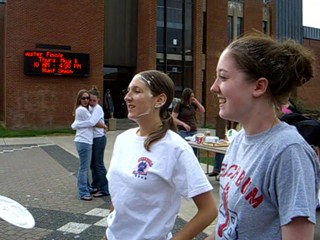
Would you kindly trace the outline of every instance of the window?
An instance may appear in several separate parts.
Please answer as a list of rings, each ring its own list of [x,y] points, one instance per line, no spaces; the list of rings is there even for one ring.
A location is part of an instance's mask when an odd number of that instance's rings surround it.
[[[228,16],[228,43],[231,43],[233,40],[233,18],[232,16]]]
[[[191,0],[157,0],[157,69],[162,71],[168,73],[175,83],[176,87],[176,91],[179,91],[187,86],[192,88],[192,75],[193,63],[192,56],[193,52],[192,45],[193,41],[192,37],[193,27],[192,29],[193,1]]]
[[[237,17],[237,38],[239,38],[243,33],[243,18],[241,17]]]
[[[268,22],[267,21],[263,21],[262,24],[262,30],[264,34],[268,34]]]
[[[229,43],[242,35],[244,31],[243,26],[243,1],[228,1],[228,39]]]

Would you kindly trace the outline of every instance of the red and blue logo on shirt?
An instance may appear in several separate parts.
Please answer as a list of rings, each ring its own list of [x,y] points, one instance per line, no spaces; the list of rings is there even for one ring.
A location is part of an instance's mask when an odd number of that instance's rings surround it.
[[[138,159],[138,163],[133,172],[134,175],[139,178],[146,179],[147,179],[147,173],[149,169],[153,164],[151,160],[149,158],[145,157],[142,157]]]

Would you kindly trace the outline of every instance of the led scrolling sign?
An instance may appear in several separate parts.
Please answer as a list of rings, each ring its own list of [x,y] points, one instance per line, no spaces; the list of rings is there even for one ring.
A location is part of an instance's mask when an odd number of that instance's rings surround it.
[[[29,50],[24,52],[24,74],[29,75],[35,75],[72,76],[89,76],[89,54],[79,53],[60,52],[44,51],[39,51]]]

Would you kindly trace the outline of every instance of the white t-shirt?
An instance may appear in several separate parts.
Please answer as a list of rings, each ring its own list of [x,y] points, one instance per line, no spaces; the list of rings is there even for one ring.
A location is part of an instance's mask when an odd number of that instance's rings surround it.
[[[144,137],[140,137],[136,135],[137,128],[126,131],[118,136],[114,145],[113,153],[110,166],[107,175],[112,202],[115,209],[108,217],[108,223],[107,234],[108,240],[118,240],[122,239],[139,240],[161,240],[172,239],[171,231],[173,227],[181,205],[181,196],[188,199],[205,192],[211,191],[212,187],[191,148],[188,143],[177,134],[170,130],[166,134],[164,138],[152,144],[149,153],[144,147]]]
[[[95,126],[98,122],[101,122],[105,123],[104,118],[104,113],[102,108],[98,103],[95,107],[91,108],[90,109],[92,116],[95,122]],[[93,137],[95,138],[104,136],[105,134],[104,130],[105,129],[101,128],[94,127]]]
[[[76,130],[76,133],[74,141],[77,142],[82,142],[90,144],[92,144],[93,140],[93,128],[91,127],[88,127],[84,128],[80,128]],[[75,121],[80,121],[78,122],[84,121],[89,119],[91,115],[88,109],[80,105],[76,110],[75,113]]]
[[[94,107],[89,107],[91,114],[90,118],[89,118],[84,121],[79,120],[75,119],[71,126],[74,130],[81,128],[93,127],[93,136],[94,138],[101,137],[105,135],[104,129],[102,128],[100,128],[94,127],[98,122],[102,122],[105,123],[104,118],[104,113],[102,107],[98,104]]]

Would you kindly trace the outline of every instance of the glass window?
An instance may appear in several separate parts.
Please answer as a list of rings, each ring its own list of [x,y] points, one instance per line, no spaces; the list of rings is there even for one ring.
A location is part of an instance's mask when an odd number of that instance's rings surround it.
[[[184,53],[187,55],[192,55],[192,8],[193,10],[192,2],[191,0],[187,0],[185,4],[185,30],[184,41],[185,39],[184,46]]]
[[[263,21],[262,24],[262,30],[264,34],[268,34],[268,22],[267,21]]]
[[[207,40],[207,25],[206,12],[204,12],[203,15],[203,36],[202,51],[204,53],[206,53],[207,44],[205,43],[207,43],[206,38]]]
[[[228,41],[229,43],[233,41],[233,16],[228,16]]]
[[[176,54],[180,54],[182,50],[183,44],[183,7],[182,0],[169,0],[171,1],[167,1],[167,49],[168,53]]]
[[[157,11],[157,69],[168,73],[175,83],[176,87],[176,91],[180,91],[187,86],[192,88],[192,77],[193,65],[192,56],[193,52],[192,45],[193,41],[192,36],[193,28],[192,30],[193,18],[193,0],[158,0]]]
[[[165,32],[164,19],[164,10],[163,1],[158,1],[157,12],[157,52],[163,53],[166,50],[164,49],[165,43]],[[159,5],[159,2],[163,4]]]
[[[243,33],[243,18],[239,17],[237,17],[237,38],[239,38]]]

